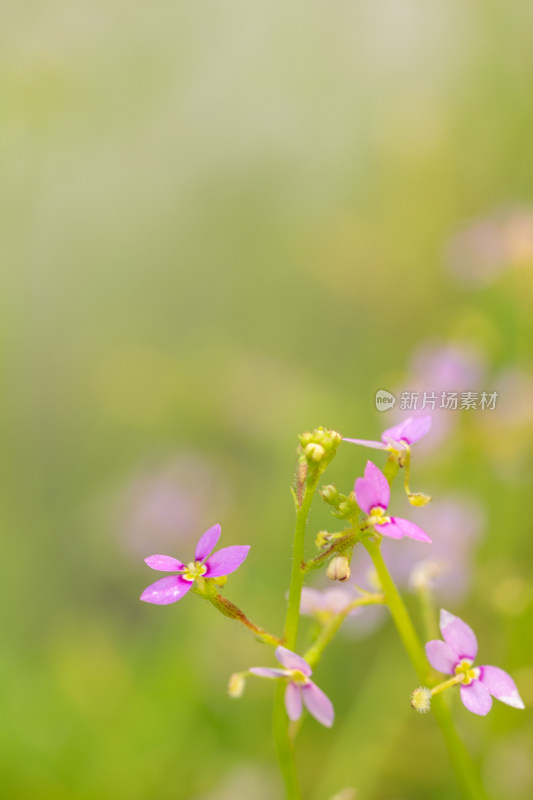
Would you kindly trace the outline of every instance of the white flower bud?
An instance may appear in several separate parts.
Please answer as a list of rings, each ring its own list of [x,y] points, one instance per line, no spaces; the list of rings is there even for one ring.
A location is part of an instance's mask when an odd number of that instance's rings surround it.
[[[345,581],[350,577],[351,573],[350,565],[348,559],[344,556],[335,556],[330,562],[326,571],[326,577],[332,580]]]

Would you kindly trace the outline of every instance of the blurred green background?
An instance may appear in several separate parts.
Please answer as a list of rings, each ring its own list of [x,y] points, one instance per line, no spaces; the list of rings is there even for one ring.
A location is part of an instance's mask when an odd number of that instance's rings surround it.
[[[258,623],[280,632],[289,577],[293,512],[290,491],[298,432],[322,424],[353,437],[375,438],[393,419],[374,410],[376,389],[410,389],[420,346],[474,348],[483,366],[480,388],[501,391],[496,411],[453,412],[440,445],[414,461],[413,487],[438,497],[460,489],[476,498],[486,518],[465,595],[446,604],[479,632],[481,661],[510,670],[529,709],[533,702],[533,545],[529,501],[532,474],[533,126],[533,6],[528,2],[367,0],[330,3],[154,0],[150,3],[31,1],[3,5],[0,14],[0,116],[3,405],[1,462],[2,588],[0,791],[8,799],[276,800],[282,796],[270,733],[272,684],[250,681],[240,702],[225,695],[229,673],[256,664],[273,664],[271,651],[193,596],[164,609],[139,603],[139,594],[154,578],[142,557],[159,551],[187,559],[201,531],[219,521],[225,544],[252,544],[247,564],[229,581],[226,593]],[[311,720],[302,731],[298,758],[306,799],[326,800],[346,785],[357,788],[359,800],[450,800],[459,796],[433,719],[412,713],[407,696],[417,682],[390,623],[360,632],[355,628],[334,642],[315,676],[337,707],[337,726],[329,733]],[[476,718],[455,701],[456,720],[494,798],[533,797],[533,716],[496,703],[488,718]],[[330,478],[348,492],[370,453],[345,445],[331,468]],[[312,514],[309,542],[329,518],[318,500]]]

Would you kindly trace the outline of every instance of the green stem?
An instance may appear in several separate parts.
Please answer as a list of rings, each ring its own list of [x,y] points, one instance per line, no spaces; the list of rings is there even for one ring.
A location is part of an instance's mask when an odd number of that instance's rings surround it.
[[[379,545],[367,539],[364,544],[372,559],[384,592],[387,604],[402,640],[420,681],[425,685],[428,680],[428,667],[424,651],[415,630],[407,610],[382,557]],[[433,698],[432,709],[446,744],[456,777],[465,800],[485,800],[486,796],[476,769],[466,749],[455,728],[449,708],[441,694]]]
[[[318,481],[318,475],[308,479],[300,507],[297,512],[294,535],[292,566],[287,612],[285,623],[284,638],[286,647],[292,651],[295,646],[299,622],[301,593],[305,575],[303,567],[304,561],[304,544],[307,519],[314,494]]]
[[[425,633],[428,640],[439,638],[440,634],[437,622],[437,616],[433,594],[429,586],[422,586],[418,588],[417,593],[420,603],[423,624]]]
[[[426,683],[429,677],[429,671],[424,651],[415,630],[407,610],[383,559],[379,544],[367,538],[362,541],[372,560],[385,596],[386,601],[405,648],[421,682]]]
[[[287,716],[284,701],[284,696],[286,688],[286,681],[277,680],[273,711],[273,733],[279,765],[284,780],[287,800],[301,800],[301,796],[296,769],[294,747],[294,740],[290,737]]]
[[[284,634],[285,646],[292,651],[295,647],[299,623],[301,594],[305,573],[302,567],[304,560],[304,544],[307,519],[312,501],[318,482],[318,470],[317,473],[308,477],[300,504],[297,508],[294,536],[292,567]],[[297,776],[294,755],[294,743],[289,734],[288,722],[284,702],[285,682],[278,681],[275,694],[273,716],[273,732],[279,764],[285,784],[287,800],[299,800],[301,796]]]
[[[265,643],[274,646],[282,645],[282,640],[251,621],[240,608],[215,590],[211,590],[203,595],[212,605],[224,615],[240,622],[250,630],[261,640]]]
[[[331,556],[338,552],[342,552],[355,545],[358,540],[358,534],[351,530],[347,532],[339,535],[326,550],[313,558],[308,560],[302,567],[304,573],[320,568]]]
[[[385,599],[383,594],[369,594],[361,598],[356,599],[340,612],[331,617],[324,626],[320,634],[315,642],[307,651],[303,657],[311,667],[315,667],[322,655],[325,648],[331,641],[340,628],[342,624],[351,611],[358,607],[367,605],[384,603]]]

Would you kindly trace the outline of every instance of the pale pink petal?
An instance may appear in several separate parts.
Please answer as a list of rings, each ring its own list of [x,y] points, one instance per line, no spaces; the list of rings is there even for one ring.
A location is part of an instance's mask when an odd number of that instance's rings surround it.
[[[193,582],[186,581],[179,575],[171,575],[163,578],[148,586],[141,595],[140,599],[148,603],[164,605],[178,601],[192,588]]]
[[[375,449],[380,449],[382,450],[387,449],[387,443],[371,440],[343,438],[343,441],[360,445]]]
[[[368,461],[365,470],[364,477],[374,488],[376,494],[377,502],[375,505],[378,505],[385,509],[387,508],[390,500],[390,487],[388,482],[384,475],[379,468],[370,461]]]
[[[307,662],[297,654],[282,646],[278,646],[275,652],[275,656],[280,663],[288,670],[297,670],[301,672],[306,676],[310,676],[312,672],[311,668]]]
[[[432,417],[428,415],[416,418],[409,417],[397,425],[384,431],[382,435],[382,439],[388,438],[411,445],[418,441],[430,430],[432,422]]]
[[[303,587],[301,592],[300,609],[300,614],[313,616],[312,615],[322,610],[325,605],[325,600],[322,593],[319,590],[308,587]]]
[[[358,504],[362,510],[368,514],[370,514],[372,508],[377,505],[377,499],[375,490],[371,483],[363,478],[357,478],[354,487],[356,499]]]
[[[224,576],[233,573],[243,563],[247,556],[251,546],[231,546],[222,549],[214,553],[205,563],[207,571],[203,577],[208,578]]]
[[[393,539],[398,539],[403,538],[404,534],[400,527],[396,525],[395,518],[391,518],[391,521],[387,523],[377,524],[374,526],[374,530],[378,533]]]
[[[185,565],[180,561],[172,557],[164,555],[153,555],[144,559],[146,564],[152,569],[160,571],[182,571],[185,569]]]
[[[285,704],[288,716],[293,721],[300,718],[302,711],[302,699],[299,686],[293,683],[288,683],[285,693]]]
[[[464,658],[474,660],[477,654],[478,647],[476,637],[472,629],[462,620],[441,608],[440,617],[440,629],[444,639],[458,655],[459,659]]]
[[[488,690],[480,680],[474,680],[470,685],[460,685],[460,692],[462,701],[466,708],[473,713],[483,716],[489,712],[492,706],[492,699]]]
[[[248,671],[258,676],[266,678],[277,678],[290,676],[290,672],[276,668],[256,667],[252,667]]]
[[[322,724],[327,727],[331,727],[333,723],[335,714],[332,703],[322,690],[312,682],[302,686],[301,690],[304,703],[310,713]]]
[[[521,709],[525,707],[514,681],[508,673],[501,669],[493,666],[481,666],[479,679],[488,690],[495,698],[508,705]]]
[[[408,444],[413,444],[417,442],[427,434],[431,428],[432,422],[432,417],[429,415],[426,416],[414,418],[405,428],[402,438],[406,440]]]
[[[396,425],[385,430],[382,434],[383,440],[386,437],[395,441],[401,442],[401,440],[407,441],[405,438],[405,430],[413,420],[413,418],[409,417]]]
[[[210,528],[202,535],[197,544],[195,554],[195,561],[202,561],[208,557],[216,545],[221,535],[221,526],[217,524]]]
[[[428,660],[432,667],[441,673],[450,674],[454,674],[455,666],[460,660],[457,653],[450,646],[441,640],[432,640],[425,645],[425,649]]]
[[[392,517],[391,522],[397,526],[401,530],[403,535],[416,540],[431,543],[430,537],[417,525],[407,520],[400,518]]]

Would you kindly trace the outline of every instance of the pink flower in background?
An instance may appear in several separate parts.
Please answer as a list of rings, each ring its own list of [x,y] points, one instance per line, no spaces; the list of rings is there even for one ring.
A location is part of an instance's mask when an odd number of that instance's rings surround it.
[[[468,590],[475,548],[481,537],[486,521],[483,506],[469,495],[456,494],[446,497],[438,498],[417,512],[421,525],[432,537],[432,546],[429,553],[424,544],[414,541],[405,542],[401,549],[390,554],[391,572],[397,583],[417,590],[422,580],[428,584],[440,599],[461,602]],[[386,559],[388,543],[383,542],[383,554]]]
[[[495,218],[476,219],[469,225],[455,234],[449,242],[446,255],[446,260],[449,271],[460,281],[471,286],[491,284],[504,271],[507,265],[507,250],[502,228]]]
[[[426,653],[429,661],[433,668],[443,673],[451,675],[465,675],[460,687],[461,699],[466,708],[473,713],[484,716],[490,711],[493,697],[508,705],[523,710],[524,706],[513,679],[502,669],[492,666],[473,667],[473,663],[478,651],[477,639],[472,629],[459,618],[442,609],[440,616],[440,629],[444,640],[432,640],[426,644]]]
[[[301,595],[300,612],[301,614],[318,618],[326,618],[341,612],[358,597],[355,592],[347,587],[338,587],[321,590],[308,587],[303,587]],[[356,616],[360,612],[360,608],[354,608],[348,613],[348,617]]]
[[[516,207],[508,209],[501,209],[484,218],[476,219],[455,234],[450,241],[446,253],[446,261],[449,271],[464,284],[473,287],[483,286],[494,282],[504,273],[514,267],[531,266],[533,259],[533,210],[527,207]]]
[[[405,536],[425,542],[431,542],[430,537],[420,528],[410,521],[396,517],[390,517],[385,515],[390,499],[390,488],[387,480],[382,472],[372,462],[368,461],[365,469],[364,478],[358,478],[355,483],[355,493],[357,502],[361,508],[368,516],[367,524],[373,526],[375,531],[390,538],[399,539]]]
[[[344,441],[376,449],[391,450],[405,449],[413,444],[417,442],[427,434],[431,427],[431,416],[428,415],[416,418],[409,417],[402,422],[386,430],[382,434],[382,441],[369,440],[359,439],[343,438]]]
[[[215,463],[198,452],[181,452],[171,458],[141,467],[134,476],[130,478],[113,501],[113,528],[118,529],[122,545],[126,551],[138,556],[151,551],[173,546],[178,539],[189,544],[191,531],[207,528],[211,514],[222,515],[226,512],[230,495],[230,486]],[[209,497],[209,511],[206,510],[205,497]]]
[[[288,716],[292,720],[297,720],[302,714],[302,702],[319,723],[327,727],[331,727],[334,720],[334,709],[330,700],[316,685],[310,678],[312,671],[308,663],[302,658],[283,646],[277,646],[275,656],[284,669],[275,668],[257,667],[250,668],[250,672],[260,677],[275,679],[288,679],[285,695],[285,704]]]
[[[195,560],[186,565],[172,557],[164,555],[154,555],[144,559],[149,567],[155,570],[178,573],[159,580],[147,587],[142,594],[140,599],[149,603],[165,605],[178,601],[191,589],[194,582],[197,578],[213,578],[225,576],[235,571],[245,560],[249,552],[250,546],[230,546],[211,554],[219,539],[221,532],[221,526],[217,524],[208,529],[202,536],[198,542],[195,553]]]
[[[415,387],[427,392],[458,391],[478,390],[485,374],[486,368],[486,361],[479,349],[468,342],[446,344],[426,343],[416,350],[411,361],[410,372],[412,381]]]
[[[405,378],[400,389],[395,389],[399,401],[392,413],[393,418],[400,419],[400,415],[407,413],[418,420],[430,413],[432,418],[431,435],[422,440],[417,448],[417,457],[423,457],[445,443],[449,448],[451,435],[460,417],[461,392],[475,392],[479,390],[486,373],[486,360],[478,348],[467,342],[449,344],[427,343],[418,348],[413,355]],[[402,392],[410,397],[414,396],[414,401],[402,406]]]

